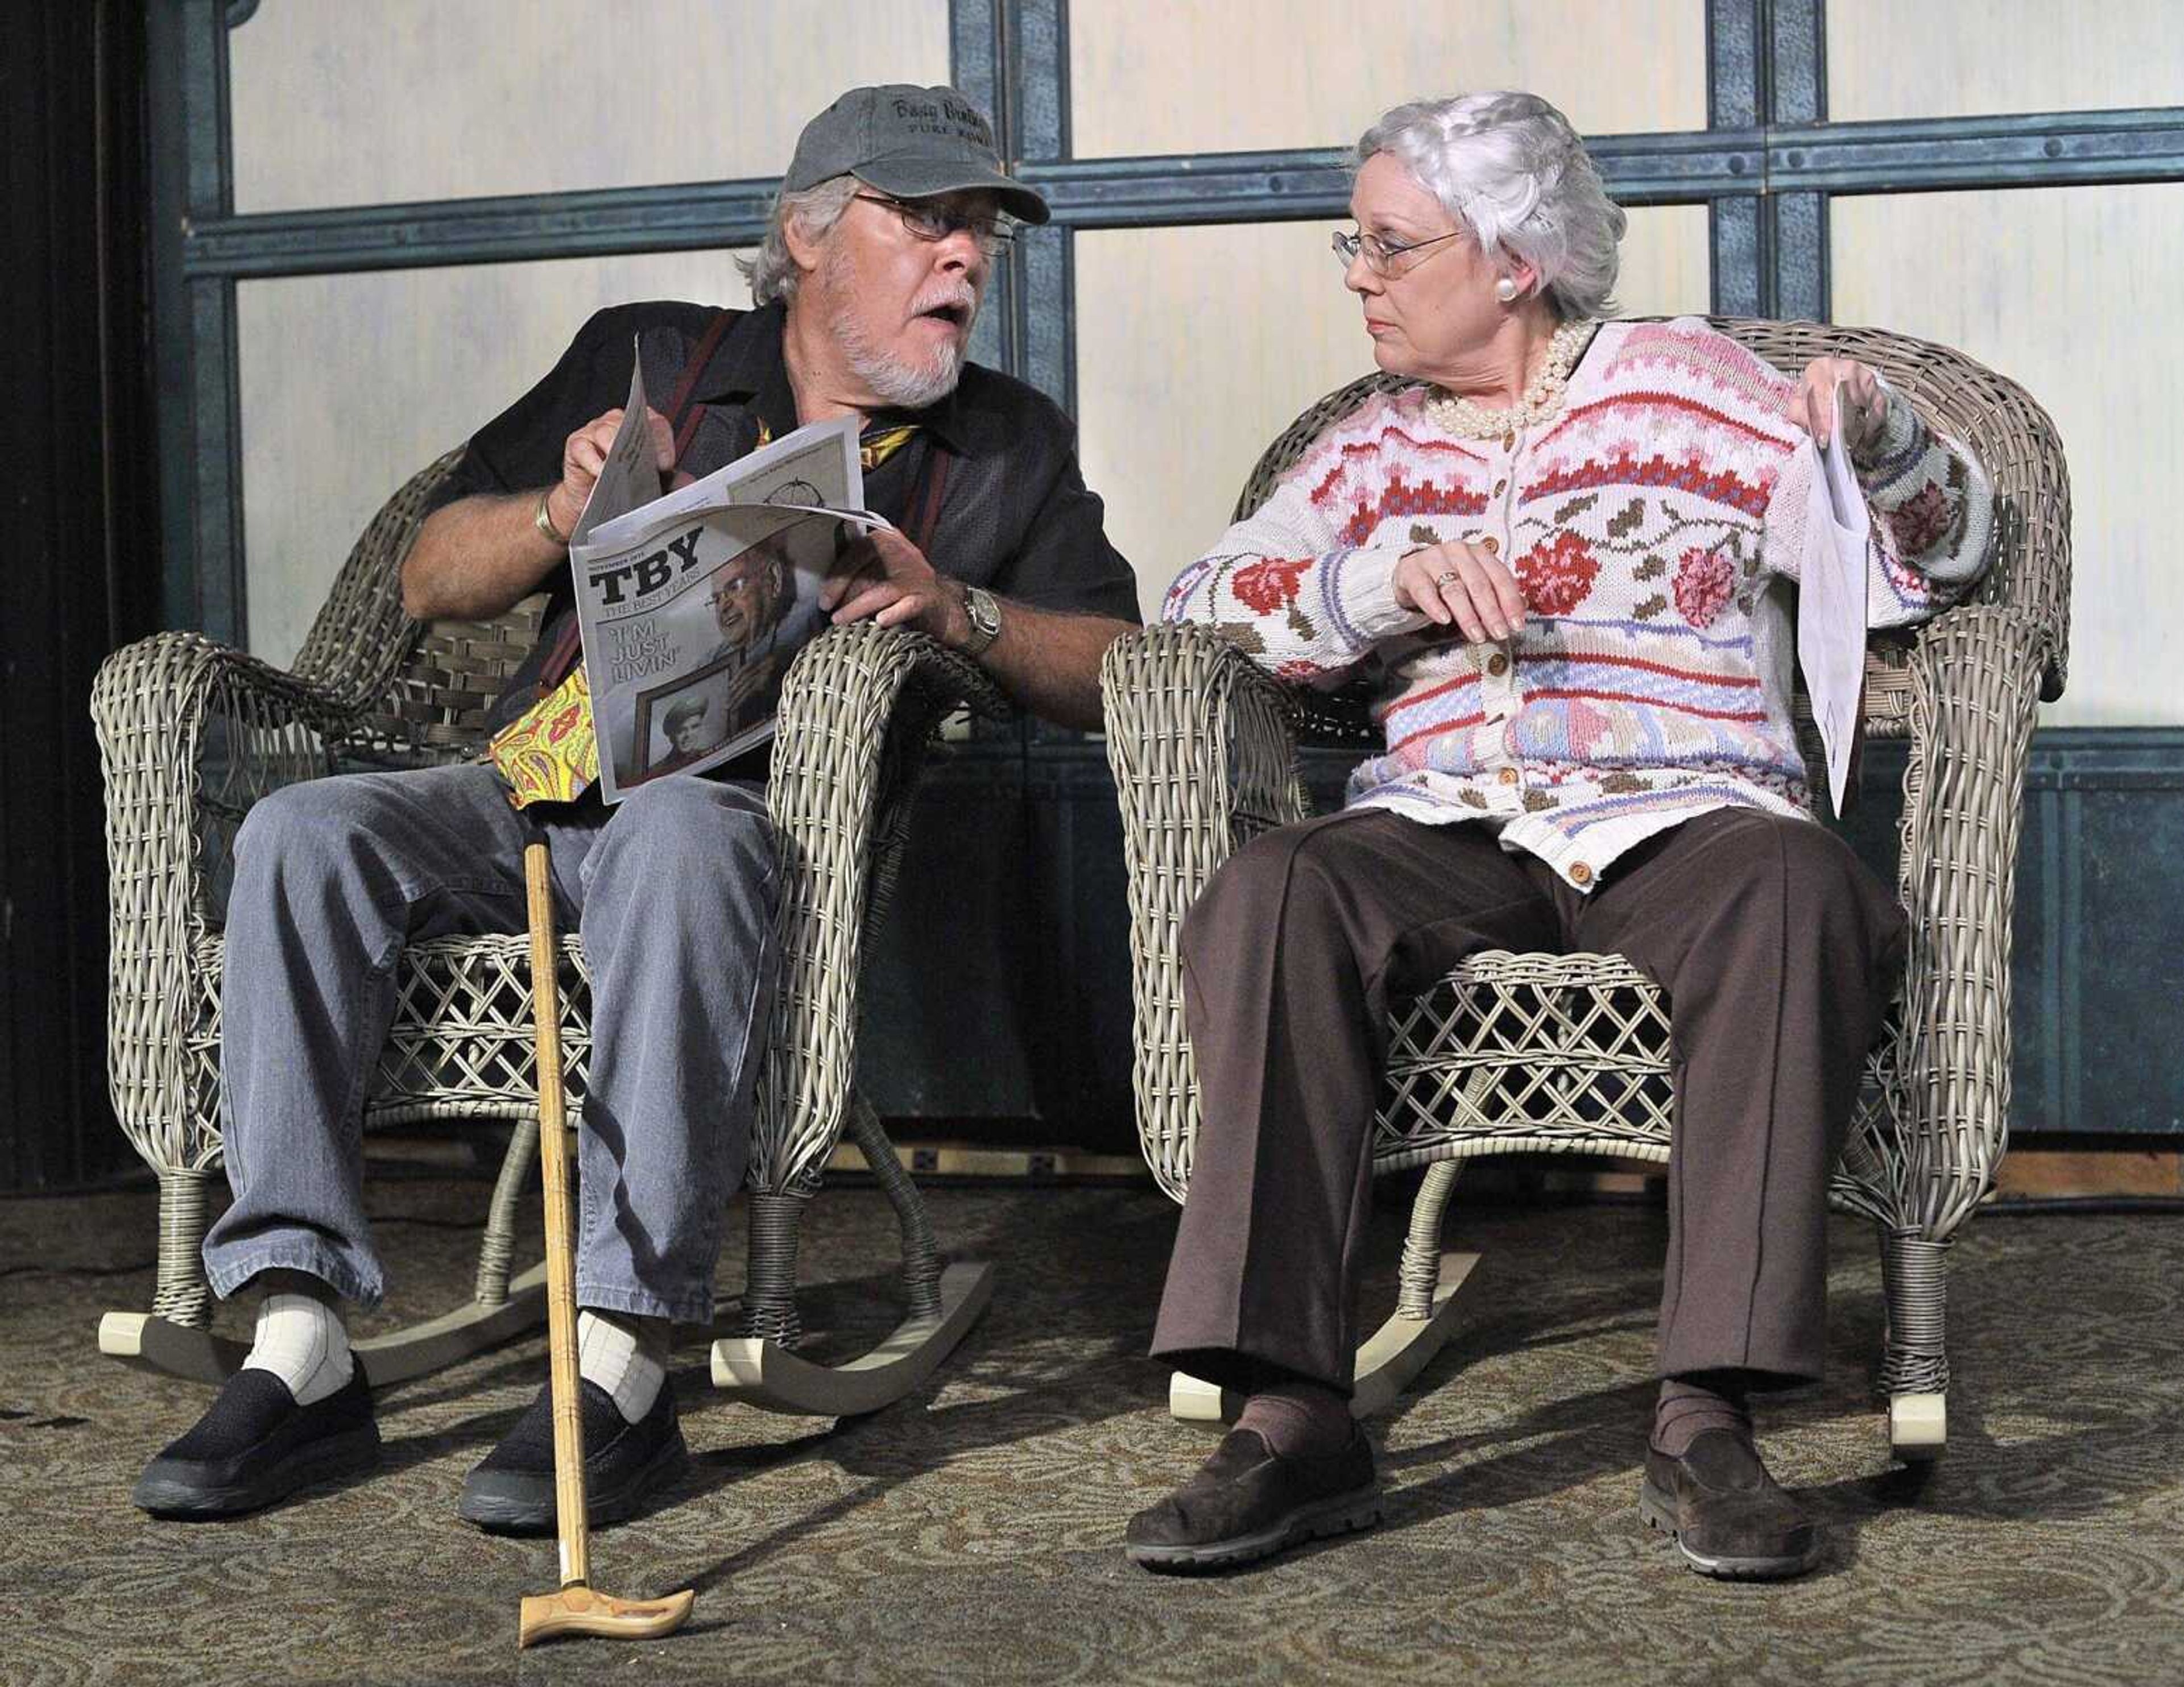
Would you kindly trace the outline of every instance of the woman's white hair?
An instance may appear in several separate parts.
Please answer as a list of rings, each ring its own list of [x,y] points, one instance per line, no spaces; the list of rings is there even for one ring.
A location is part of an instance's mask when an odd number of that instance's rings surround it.
[[[1618,309],[1611,295],[1619,269],[1618,245],[1628,219],[1607,197],[1597,170],[1567,119],[1546,101],[1529,93],[1504,90],[1409,103],[1391,109],[1360,138],[1356,150],[1359,164],[1384,152],[1396,158],[1474,237],[1489,257],[1501,252],[1535,267],[1540,291],[1561,320],[1610,315]]]
[[[789,250],[783,230],[792,218],[808,238],[819,239],[832,231],[861,185],[856,177],[846,174],[823,181],[806,190],[778,193],[761,243],[754,258],[736,260],[749,283],[754,304],[761,305],[794,297],[800,274]]]

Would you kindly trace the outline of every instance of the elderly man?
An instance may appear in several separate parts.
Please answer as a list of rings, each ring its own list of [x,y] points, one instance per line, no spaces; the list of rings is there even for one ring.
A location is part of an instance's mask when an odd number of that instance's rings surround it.
[[[794,603],[792,560],[783,536],[775,536],[754,545],[739,568],[716,580],[709,599],[721,640],[710,660],[716,661],[738,655],[744,658],[727,696],[723,738],[744,731],[765,719],[774,688],[794,649],[784,637],[784,623]]]
[[[361,1205],[360,1096],[392,1018],[395,961],[405,942],[456,931],[518,931],[526,921],[520,855],[535,823],[549,839],[560,911],[578,922],[593,972],[594,1007],[577,1272],[587,1487],[595,1522],[632,1516],[687,1457],[664,1367],[672,1322],[708,1321],[723,1212],[744,1168],[753,1081],[769,1002],[776,863],[761,792],[752,782],[677,775],[648,783],[611,812],[586,799],[515,812],[491,767],[470,766],[308,782],[258,804],[238,837],[223,1005],[226,1163],[235,1198],[204,1247],[209,1280],[223,1297],[254,1284],[262,1295],[251,1354],[199,1423],[148,1466],[133,1498],[157,1515],[225,1517],[371,1465],[379,1448],[370,1398],[337,1307],[376,1304],[384,1280]],[[624,306],[594,316],[544,379],[472,439],[420,532],[404,571],[404,606],[419,619],[492,617],[540,588],[552,602],[545,633],[495,714],[510,722],[557,693],[577,656],[567,543],[616,429],[635,340],[650,393],[673,395],[650,423],[662,470],[700,476],[805,423],[853,415],[862,424],[867,503],[902,530],[875,537],[822,595],[832,618],[918,628],[978,661],[1027,708],[1069,725],[1098,721],[1097,661],[1135,610],[1131,572],[1105,537],[1100,501],[1083,485],[1067,420],[1032,390],[965,360],[972,325],[1012,217],[1044,222],[1044,201],[1001,171],[986,120],[953,89],[889,86],[849,92],[805,129],[749,277],[755,308],[745,313],[670,302]],[[546,1389],[467,1482],[460,1513],[487,1528],[549,1531],[554,1517],[550,1416]]]
[[[770,645],[793,601],[791,578],[792,561],[782,537],[777,534],[753,544],[733,569],[716,580],[709,599],[720,641],[710,660],[717,660],[749,651],[764,641]]]

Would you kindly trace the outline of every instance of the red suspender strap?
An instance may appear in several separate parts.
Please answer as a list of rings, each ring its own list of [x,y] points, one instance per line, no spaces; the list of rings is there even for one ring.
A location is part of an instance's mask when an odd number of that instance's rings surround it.
[[[559,628],[538,676],[538,695],[542,698],[559,686],[575,668],[581,655],[581,625],[572,602],[560,617]]]
[[[664,413],[674,437],[675,459],[678,465],[687,451],[707,407],[701,404],[686,409],[695,387],[736,314],[725,309],[717,312],[692,351]]]
[[[933,543],[944,500],[950,462],[950,454],[928,434],[926,438],[918,487],[913,495],[911,526],[909,537],[920,551],[931,560]]]

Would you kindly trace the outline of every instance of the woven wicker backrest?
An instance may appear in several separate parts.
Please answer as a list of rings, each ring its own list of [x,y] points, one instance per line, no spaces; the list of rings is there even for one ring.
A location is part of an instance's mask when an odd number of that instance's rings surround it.
[[[545,598],[535,596],[524,599],[503,615],[489,622],[438,621],[422,627],[410,622],[415,642],[391,678],[382,701],[362,718],[360,736],[376,744],[442,760],[476,755],[484,745],[486,711],[538,640]]]
[[[538,638],[543,599],[529,598],[494,621],[419,624],[403,612],[400,593],[400,571],[423,517],[426,500],[460,455],[460,448],[445,454],[411,478],[380,510],[357,540],[294,663],[297,676],[323,688],[359,712],[347,747],[377,754],[448,760],[475,754],[483,740],[484,712]]]
[[[2060,695],[2067,668],[2070,547],[2069,479],[2059,437],[2046,412],[2014,382],[1949,348],[1884,331],[1805,322],[1713,318],[1712,325],[1792,376],[1819,356],[1853,357],[1880,370],[1930,422],[1967,443],[1990,477],[1997,498],[1995,549],[1990,566],[1975,590],[1975,601],[2013,605],[2030,617],[2048,639],[2049,654],[2041,694],[2049,701]],[[1412,384],[1409,378],[1375,372],[1330,393],[1296,419],[1264,452],[1238,498],[1234,520],[1251,513],[1320,434],[1376,393]]]

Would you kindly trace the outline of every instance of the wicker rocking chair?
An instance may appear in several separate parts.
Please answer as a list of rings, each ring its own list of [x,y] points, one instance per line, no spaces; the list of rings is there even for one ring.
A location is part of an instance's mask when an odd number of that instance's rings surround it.
[[[2021,389],[1951,349],[1876,331],[1724,319],[1714,326],[1791,374],[1820,354],[1854,356],[1879,369],[1933,421],[1969,444],[1992,479],[1997,500],[1997,548],[1971,600],[1905,636],[1877,637],[1868,651],[1866,731],[1910,740],[1897,885],[1912,927],[1907,977],[1866,1083],[1832,1191],[1837,1204],[1873,1219],[1880,1232],[1887,1334],[1879,1378],[1899,1456],[1934,1457],[1946,1443],[1945,1259],[1952,1238],[1988,1190],[2006,1141],[2010,1089],[2010,941],[2020,801],[2036,702],[2060,695],[2067,651],[2070,509],[2065,462],[2051,421]],[[1496,1153],[1585,1152],[1665,1162],[1673,1096],[1666,1005],[1655,987],[1619,956],[1479,954],[1397,1012],[1372,1153],[1377,1172],[1428,1165],[1403,1250],[1397,1309],[1359,1353],[1356,1407],[1362,1416],[1390,1401],[1446,1339],[1454,1293],[1477,1256],[1439,1251],[1443,1211],[1464,1161]],[[1129,877],[1135,1000],[1135,1088],[1143,1150],[1161,1186],[1179,1202],[1187,1192],[1200,1107],[1183,1007],[1178,933],[1184,915],[1226,856],[1261,832],[1310,814],[1295,754],[1298,743],[1376,746],[1362,711],[1274,681],[1208,629],[1162,625],[1117,643],[1103,670],[1110,758],[1122,805]],[[1395,378],[1375,374],[1334,393],[1298,419],[1264,454],[1238,501],[1239,517],[1256,509],[1315,437]],[[1179,1374],[1170,1395],[1177,1417],[1216,1422],[1236,1403]]]
[[[164,632],[118,652],[101,668],[92,699],[105,776],[112,912],[109,1082],[121,1124],[161,1183],[158,1275],[151,1311],[108,1312],[98,1330],[101,1350],[132,1364],[205,1382],[221,1381],[243,1356],[242,1344],[214,1336],[200,1250],[221,1152],[218,1070],[223,910],[235,833],[251,803],[281,785],[332,772],[337,760],[398,767],[469,759],[482,749],[483,712],[537,635],[537,599],[491,625],[413,623],[399,607],[398,570],[453,452],[420,472],[385,505],[357,542],[292,670],[285,672],[189,632]],[[965,704],[990,715],[1006,705],[979,670],[920,636],[861,626],[832,630],[805,649],[786,681],[768,793],[783,848],[782,979],[761,1077],[749,1178],[755,1194],[747,1286],[734,1335],[714,1344],[715,1380],[761,1406],[829,1415],[875,1410],[917,1384],[950,1350],[990,1297],[990,1267],[940,1267],[921,1201],[872,1114],[853,1094],[860,944],[883,905],[925,752],[940,718]],[[410,945],[399,970],[398,1016],[367,1095],[367,1126],[460,1118],[514,1123],[484,1223],[471,1299],[445,1314],[357,1344],[375,1385],[438,1369],[543,1322],[543,1265],[512,1277],[516,1202],[538,1156],[526,938],[445,938]],[[903,1232],[908,1319],[880,1348],[838,1371],[794,1359],[797,1219],[845,1124],[894,1201]],[[589,977],[579,940],[560,939],[563,1045],[571,1116],[580,1120],[588,1051]]]

